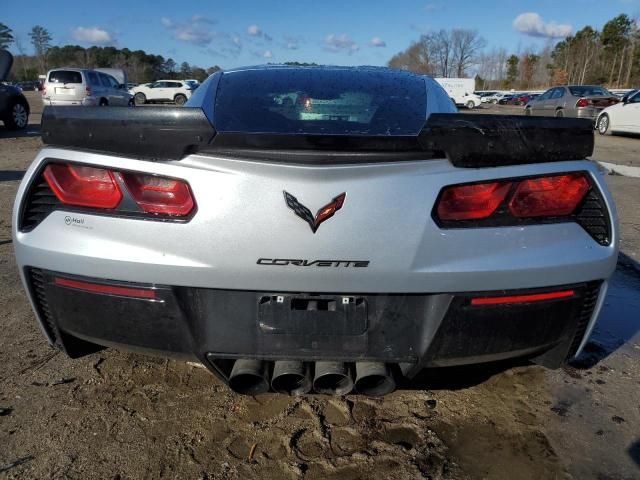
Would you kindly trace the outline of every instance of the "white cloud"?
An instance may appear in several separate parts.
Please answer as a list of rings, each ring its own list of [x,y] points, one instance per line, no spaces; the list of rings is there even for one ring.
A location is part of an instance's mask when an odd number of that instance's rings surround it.
[[[336,53],[339,52],[345,52],[350,54],[359,50],[359,47],[356,42],[349,38],[348,35],[344,34],[340,35],[330,34],[325,38],[324,46],[325,50]]]
[[[195,15],[183,22],[178,22],[166,17],[161,17],[161,22],[164,27],[171,32],[175,39],[201,46],[209,45],[219,34],[214,31],[211,27],[216,21],[200,15]]]
[[[570,35],[572,31],[572,26],[568,24],[559,24],[555,22],[551,22],[545,23],[539,14],[532,12],[528,12],[518,15],[513,22],[513,28],[517,31],[526,35],[535,37],[552,38],[561,38]]]
[[[251,36],[261,36],[262,34],[262,32],[258,25],[254,24],[252,25],[250,25],[247,29],[247,33]]]
[[[88,43],[96,45],[106,45],[114,42],[114,38],[112,34],[102,28],[96,27],[84,27],[80,26],[73,29],[72,33],[72,37],[76,40],[83,43]]]
[[[265,50],[262,55],[264,58],[271,59],[273,56],[272,51],[270,50]]]
[[[434,3],[427,3],[429,4],[425,5],[424,10],[427,12],[433,12],[438,10],[442,7],[438,4]]]
[[[371,39],[369,43],[371,47],[386,47],[386,42],[379,37],[376,36]]]
[[[296,50],[300,48],[300,44],[305,42],[304,38],[300,36],[283,35],[284,40],[282,46],[289,50]]]

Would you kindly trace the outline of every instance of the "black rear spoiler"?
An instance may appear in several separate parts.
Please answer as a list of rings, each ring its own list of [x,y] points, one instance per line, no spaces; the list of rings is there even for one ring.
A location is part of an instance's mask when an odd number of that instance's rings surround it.
[[[544,117],[536,117],[512,115],[462,114],[431,114],[419,136],[420,142],[424,149],[444,151],[451,162],[458,167],[486,167],[561,161],[583,159],[593,154],[594,134],[593,122],[587,119]]]
[[[44,144],[154,160],[177,160],[196,152],[230,154],[236,151],[239,157],[270,161],[311,164],[387,162],[394,160],[394,152],[398,156],[397,160],[412,160],[420,157],[420,151],[426,159],[445,154],[455,167],[487,167],[584,159],[593,153],[593,123],[585,119],[469,114],[432,114],[417,137],[318,136],[216,133],[203,111],[193,107],[45,107],[42,120],[42,137]],[[350,157],[349,151],[358,152]]]
[[[42,119],[42,141],[47,145],[87,150],[110,154],[155,160],[178,160],[196,151],[210,143],[216,133],[201,108],[169,107],[102,107],[48,106],[44,108]]]

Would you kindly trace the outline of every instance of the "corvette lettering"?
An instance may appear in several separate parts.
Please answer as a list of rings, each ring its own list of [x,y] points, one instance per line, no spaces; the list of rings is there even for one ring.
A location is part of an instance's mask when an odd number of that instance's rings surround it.
[[[257,260],[257,265],[282,266],[289,266],[287,265],[306,267],[345,267],[364,268],[369,266],[370,261],[340,260],[314,260],[292,259],[281,259],[261,258]]]

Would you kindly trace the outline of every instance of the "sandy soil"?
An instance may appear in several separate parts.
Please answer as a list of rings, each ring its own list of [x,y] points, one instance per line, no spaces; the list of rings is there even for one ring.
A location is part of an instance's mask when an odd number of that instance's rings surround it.
[[[73,361],[48,347],[35,322],[18,279],[10,233],[10,214],[19,179],[41,145],[35,125],[26,135],[15,139],[0,127],[0,377],[0,478],[73,478],[312,479],[419,478],[442,479],[629,479],[640,478],[640,273],[637,262],[640,249],[640,180],[614,176],[607,177],[620,211],[623,253],[600,322],[584,356],[572,365],[552,372],[535,366],[450,370],[428,374],[411,390],[403,390],[378,400],[355,395],[339,398],[313,395],[297,399],[269,393],[255,398],[235,395],[203,369],[183,363],[108,350]]]

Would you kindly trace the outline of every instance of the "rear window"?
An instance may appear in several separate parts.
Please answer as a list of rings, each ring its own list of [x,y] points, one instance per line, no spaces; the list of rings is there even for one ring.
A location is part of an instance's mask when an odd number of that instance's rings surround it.
[[[217,92],[215,107],[215,127],[220,132],[333,135],[389,136],[416,135],[424,125],[426,117],[426,89],[424,79],[418,76],[402,72],[363,70],[332,70],[308,68],[302,69],[246,70],[222,75]]]
[[[570,86],[569,89],[572,95],[577,97],[592,96],[613,96],[609,91],[602,87],[594,86]]]
[[[68,83],[83,84],[82,76],[80,72],[74,71],[58,70],[60,71],[53,71],[49,73],[49,77],[48,81],[51,83],[57,83],[70,84]]]

